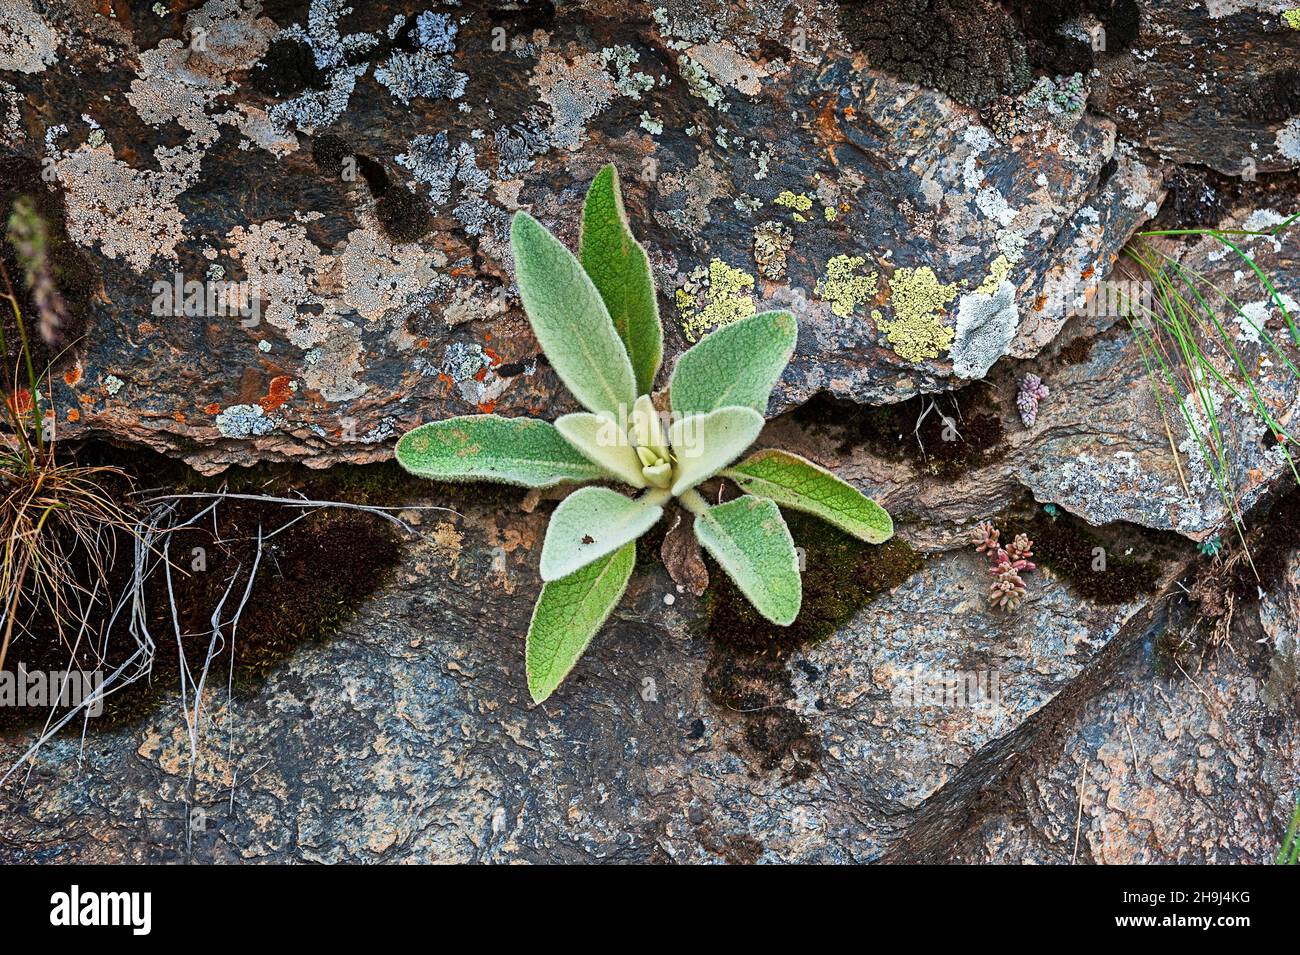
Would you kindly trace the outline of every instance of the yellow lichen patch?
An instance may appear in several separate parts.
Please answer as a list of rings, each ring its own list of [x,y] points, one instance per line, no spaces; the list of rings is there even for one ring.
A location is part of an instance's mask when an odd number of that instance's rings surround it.
[[[1004,255],[1000,255],[991,263],[989,273],[981,284],[976,290],[979,294],[988,295],[994,294],[1001,283],[1009,276],[1011,269],[1011,261]]]
[[[816,296],[831,303],[832,312],[839,317],[850,317],[860,304],[876,294],[878,277],[876,272],[861,274],[857,272],[867,262],[863,256],[836,255],[827,263],[826,272],[816,285],[814,292]]]
[[[776,205],[792,210],[794,221],[802,223],[808,221],[804,214],[811,210],[813,203],[812,198],[803,193],[795,193],[789,190],[784,190],[773,200]]]
[[[899,268],[891,278],[890,302],[896,317],[893,321],[883,321],[879,323],[891,348],[904,360],[917,362],[936,357],[950,346],[954,333],[953,329],[943,324],[941,312],[957,295],[957,285],[941,283],[930,267],[925,266],[918,268]]]
[[[754,313],[756,309],[751,293],[755,286],[755,276],[728,265],[716,256],[706,268],[698,268],[691,272],[682,288],[676,290],[675,299],[683,331],[688,341],[694,342],[713,328],[723,326]]]
[[[1286,11],[1281,14],[1284,23],[1291,28],[1296,30],[1300,30],[1300,6]]]

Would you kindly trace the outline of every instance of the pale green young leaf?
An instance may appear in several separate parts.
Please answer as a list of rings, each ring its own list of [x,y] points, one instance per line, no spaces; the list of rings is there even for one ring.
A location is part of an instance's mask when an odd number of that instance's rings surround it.
[[[614,166],[610,164],[601,169],[589,188],[583,212],[579,255],[582,265],[598,290],[629,356],[635,376],[638,394],[649,394],[662,357],[663,338],[653,280],[646,253],[631,232],[623,204],[618,176]]]
[[[634,543],[628,543],[616,551],[561,579],[545,583],[534,609],[526,640],[526,666],[529,691],[534,703],[540,703],[550,696],[568,674],[623,595],[633,570],[636,548]]]
[[[748,407],[726,407],[707,413],[677,419],[669,426],[669,442],[677,461],[671,493],[676,497],[716,474],[739,457],[755,440],[763,428],[765,418],[758,412]]]
[[[626,431],[620,428],[616,420],[606,414],[595,415],[583,412],[565,415],[556,420],[555,427],[566,440],[583,455],[609,472],[625,483],[635,488],[644,488],[646,484],[641,465]]]
[[[406,470],[418,476],[438,481],[491,481],[540,488],[550,487],[563,482],[583,482],[608,477],[610,473],[579,454],[549,422],[526,418],[510,418],[494,415],[475,415],[450,418],[415,427],[398,441],[395,454],[397,462]]]
[[[695,532],[701,544],[714,557],[760,614],[777,625],[788,626],[796,619],[801,605],[802,592],[797,553],[793,540],[776,504],[771,500],[754,496],[745,496],[705,510],[696,515]]]
[[[640,536],[652,527],[662,515],[662,506],[631,498],[608,488],[587,486],[572,493],[558,505],[548,525],[541,555],[540,574],[543,581],[557,580],[606,555]]]
[[[678,415],[703,414],[725,406],[744,406],[764,414],[772,390],[793,354],[797,338],[797,324],[791,312],[776,311],[754,314],[712,332],[678,359],[669,384],[672,410]]]
[[[721,473],[749,493],[774,500],[777,504],[810,513],[868,543],[881,544],[893,535],[892,518],[881,506],[829,471],[797,455],[777,449],[764,449]]]
[[[511,233],[517,281],[523,303],[537,339],[558,376],[572,394],[590,411],[627,414],[636,397],[635,381],[628,355],[597,289],[576,257],[556,238],[528,214],[519,211],[513,219]]]

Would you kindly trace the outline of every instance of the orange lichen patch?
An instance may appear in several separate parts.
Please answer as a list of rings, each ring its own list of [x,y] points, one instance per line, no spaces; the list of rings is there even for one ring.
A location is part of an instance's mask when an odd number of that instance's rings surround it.
[[[208,414],[214,416],[220,413],[223,407],[219,404],[214,402],[206,405],[203,410]]]
[[[813,122],[813,128],[820,144],[828,148],[844,140],[844,136],[836,113],[835,104],[837,100],[833,97],[829,97]]]
[[[1042,311],[1047,303],[1048,297],[1045,295],[1040,294],[1036,299],[1033,307],[1034,311]]]
[[[182,423],[186,422],[186,417],[184,413],[178,409],[174,412],[172,416],[175,421]]]
[[[33,405],[31,392],[27,389],[20,389],[9,397],[8,404],[11,409],[18,414],[26,414],[31,412]]]
[[[142,322],[137,325],[137,332],[142,336],[146,336],[152,334],[155,330],[154,324],[150,322]]]
[[[438,376],[440,382],[442,382],[446,387],[446,389],[449,393],[453,388],[456,382],[450,376],[444,372],[440,372]]]
[[[66,412],[66,417],[67,421],[74,423],[80,420],[81,414],[79,409],[75,408],[69,408]]]
[[[292,396],[291,381],[290,376],[282,375],[272,379],[269,385],[267,394],[258,401],[263,410],[268,413],[283,405]]]
[[[1095,272],[1095,266],[1090,266],[1081,271],[1081,278],[1086,279],[1090,278]]]
[[[497,401],[496,399],[481,403],[480,402],[477,406],[480,412],[487,414],[493,413],[497,405]]]
[[[490,348],[484,347],[483,352],[490,360],[493,367],[501,364],[502,360],[499,354]],[[487,339],[490,340],[490,334]]]
[[[479,368],[473,377],[475,381],[481,382],[485,381],[487,368]]]
[[[81,382],[83,375],[83,371],[80,361],[67,368],[63,373],[63,378],[66,384],[70,387],[75,387]]]
[[[79,398],[80,403],[86,406],[92,405],[96,399],[94,395],[90,394],[82,394]]]
[[[415,343],[417,348],[422,349],[427,348],[429,344],[429,339],[425,338],[421,338]]]

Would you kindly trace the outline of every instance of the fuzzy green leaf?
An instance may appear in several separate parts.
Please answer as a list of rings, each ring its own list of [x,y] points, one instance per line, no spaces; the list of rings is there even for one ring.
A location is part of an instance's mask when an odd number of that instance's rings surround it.
[[[663,513],[661,506],[630,498],[608,488],[585,487],[567,496],[556,509],[549,522],[541,554],[540,574],[543,581],[554,581],[566,576],[641,536],[657,522]]]
[[[754,314],[714,331],[679,358],[673,372],[670,384],[671,406],[677,415],[703,414],[725,406],[748,406],[761,414],[765,412],[771,392],[793,354],[797,338],[797,324],[791,312],[775,311]]]
[[[529,693],[536,704],[550,696],[568,674],[623,595],[631,575],[635,560],[635,543],[629,543],[618,550],[561,579],[545,583],[534,609],[526,640],[526,665]]]
[[[551,365],[570,392],[590,411],[628,414],[636,397],[636,384],[628,355],[597,289],[576,257],[556,238],[528,214],[519,211],[513,219],[511,233],[517,281],[523,303],[536,336]]]
[[[757,610],[767,619],[780,626],[788,626],[796,619],[801,605],[802,591],[797,555],[793,540],[776,504],[771,500],[755,496],[745,496],[696,514],[695,532],[701,544],[718,562]]]
[[[596,415],[583,412],[565,415],[556,420],[555,427],[572,446],[587,458],[600,466],[628,485],[638,489],[646,486],[641,463],[626,432],[607,414]]]
[[[774,500],[777,504],[810,513],[860,539],[873,544],[883,543],[893,535],[892,518],[881,506],[829,471],[797,455],[777,449],[764,449],[722,473],[749,493]]]
[[[395,454],[397,462],[406,470],[418,476],[438,481],[491,481],[540,488],[550,487],[563,482],[582,482],[608,477],[609,473],[579,454],[549,422],[526,418],[510,418],[494,415],[474,415],[450,418],[415,427],[398,441]]]
[[[653,280],[646,253],[631,232],[623,204],[616,168],[611,164],[601,169],[589,188],[583,212],[579,255],[582,265],[598,290],[625,347],[634,371],[638,395],[650,392],[662,358],[663,338]]]
[[[765,418],[758,412],[748,407],[725,407],[709,413],[676,419],[669,427],[669,442],[677,461],[671,493],[676,497],[716,474],[739,457],[755,440],[763,428]]]

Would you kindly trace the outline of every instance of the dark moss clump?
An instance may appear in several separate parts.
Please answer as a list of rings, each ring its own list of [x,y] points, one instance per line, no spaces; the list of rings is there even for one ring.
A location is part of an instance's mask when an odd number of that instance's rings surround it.
[[[1255,534],[1248,534],[1250,561],[1243,561],[1238,565],[1233,584],[1234,595],[1239,604],[1258,600],[1260,590],[1271,591],[1281,583],[1288,569],[1290,557],[1300,542],[1300,488],[1293,488],[1270,509],[1265,517],[1257,522]]]
[[[414,242],[428,233],[433,227],[433,219],[424,200],[404,185],[392,183],[377,201],[375,212],[383,231],[393,241],[399,243]]]
[[[520,32],[525,32],[539,28],[553,30],[555,25],[557,2],[553,0],[539,0],[522,4],[506,4],[494,5],[487,12],[488,20],[494,24],[508,24]]]
[[[400,559],[401,545],[394,527],[376,516],[353,510],[329,509],[313,512],[264,542],[260,567],[235,633],[228,624],[243,595],[256,554],[258,529],[267,535],[292,521],[299,511],[273,503],[228,499],[208,517],[171,537],[172,585],[185,654],[192,669],[205,658],[211,635],[211,615],[235,578],[221,616],[227,632],[211,670],[223,684],[232,667],[227,648],[234,637],[233,679],[236,696],[250,692],[300,644],[329,637],[381,585]],[[232,470],[219,478],[206,478],[161,455],[97,445],[83,449],[81,464],[112,464],[136,475],[137,486],[166,487],[177,493],[216,490],[226,481],[231,492],[345,501],[376,506],[398,506],[430,488],[391,463],[371,466],[343,465],[322,472],[276,464]],[[156,644],[152,675],[108,697],[96,727],[133,722],[177,694],[180,661],[165,578],[160,568],[146,584],[144,613]],[[4,666],[8,671],[61,671],[69,668],[110,672],[136,650],[134,642],[119,635],[100,662],[83,646],[74,657],[42,607],[27,607],[24,612],[28,631],[15,637]],[[42,726],[50,713],[45,708],[0,708],[0,726]],[[108,591],[119,594],[126,585],[131,561],[119,558],[111,568]],[[210,503],[206,498],[182,502],[172,521],[178,524]],[[117,542],[118,555],[130,554],[131,542],[123,534]],[[124,484],[105,488],[120,498],[129,488]]]
[[[1106,32],[1106,53],[1127,49],[1139,37],[1140,11],[1134,0],[848,0],[840,0],[840,27],[853,47],[866,55],[872,64],[906,80],[941,90],[966,105],[980,109],[991,105],[997,98],[1019,94],[1028,88],[1036,71],[1048,74],[1067,74],[1091,70],[1096,55],[1090,44],[1061,33],[1061,25],[1085,13],[1099,18]]]
[[[334,134],[326,133],[317,136],[312,139],[312,156],[314,163],[324,171],[337,174],[341,171],[343,160],[347,157],[353,155],[353,150],[343,138]]]
[[[1023,34],[1010,13],[992,0],[840,0],[839,25],[852,46],[867,56],[872,65],[908,81],[944,91],[961,103],[978,109],[999,96],[1016,93],[1028,87],[1032,73]]]
[[[1156,228],[1214,228],[1230,210],[1232,196],[1221,187],[1220,177],[1208,171],[1179,166],[1175,168],[1167,180],[1167,196],[1154,222]]]
[[[433,227],[433,219],[425,201],[403,184],[392,181],[384,165],[370,157],[356,153],[342,137],[332,134],[324,134],[314,139],[312,145],[313,160],[321,169],[334,174],[340,174],[346,157],[354,157],[356,168],[371,194],[376,200],[375,213],[382,229],[391,240],[398,243],[414,242],[426,235]]]
[[[1005,451],[1005,433],[1000,417],[992,408],[995,397],[988,386],[977,385],[963,391],[933,396],[922,395],[891,405],[865,407],[821,393],[795,411],[795,419],[805,424],[836,426],[843,431],[840,453],[847,454],[860,445],[880,457],[911,463],[920,473],[938,476],[953,476],[997,460]]]
[[[1050,569],[1069,583],[1072,588],[1098,604],[1109,605],[1124,603],[1154,591],[1159,583],[1164,561],[1154,556],[1144,558],[1123,554],[1132,544],[1117,546],[1093,531],[1087,523],[1063,511],[1058,511],[1054,518],[1038,507],[1025,517],[1010,522],[1002,532],[1003,538],[1009,540],[1017,533],[1027,533],[1034,542],[1034,560]],[[1137,541],[1149,545],[1141,549],[1152,551],[1156,545],[1148,531],[1125,523],[1112,528],[1112,536],[1127,542]],[[1099,557],[1098,548],[1104,551],[1104,569],[1093,569]]]
[[[1263,123],[1281,122],[1300,112],[1300,70],[1291,65],[1262,76],[1256,83],[1246,84],[1241,90],[1239,109],[1246,118]]]
[[[324,80],[324,74],[316,64],[314,55],[309,45],[294,37],[280,36],[273,40],[261,61],[252,68],[249,79],[253,87],[270,97],[283,98],[293,97],[309,89],[318,89]]]
[[[647,532],[636,540],[636,567],[641,568],[650,567],[661,562],[661,550],[664,539],[675,517],[671,508],[666,510],[665,517]],[[683,514],[683,520],[690,520],[690,514]]]
[[[235,634],[228,630],[210,670],[223,681],[232,670],[226,647],[234,635],[233,687],[238,697],[255,687],[300,644],[325,638],[349,617],[360,603],[378,588],[400,557],[400,545],[390,526],[370,515],[354,511],[315,512],[265,543],[258,574]],[[255,555],[258,527],[269,533],[293,518],[280,506],[246,501],[229,501],[216,511],[216,527],[208,520],[174,534],[172,584],[186,658],[192,671],[205,658],[211,635],[211,616],[234,576],[235,582],[224,608],[223,621],[227,627],[242,596]],[[156,644],[152,675],[107,698],[103,714],[94,721],[98,728],[134,722],[177,693],[181,660],[162,574],[146,586],[146,616]],[[134,643],[118,639],[101,663],[85,648],[73,656],[58,638],[51,622],[35,612],[31,631],[11,646],[6,670],[21,666],[28,671],[73,669],[111,671],[136,649]],[[0,709],[0,724],[27,725],[44,722],[49,710],[41,708]],[[126,562],[122,562],[113,582],[118,589],[125,584]]]
[[[767,772],[791,761],[790,774],[797,779],[810,775],[820,757],[820,748],[798,716],[782,704],[794,695],[786,659],[800,647],[830,636],[873,598],[906,580],[924,565],[911,546],[896,538],[878,547],[863,543],[814,518],[786,510],[785,515],[796,543],[804,551],[803,600],[800,615],[790,627],[777,627],[760,616],[720,568],[710,560],[710,585],[707,597],[707,633],[714,643],[705,677],[705,690],[717,705],[746,715],[746,741],[758,756],[760,767]],[[811,680],[820,677],[811,666],[803,675]]]
[[[1080,336],[1073,339],[1063,346],[1057,354],[1058,360],[1066,365],[1080,364],[1088,360],[1091,354],[1094,341],[1090,336]]]
[[[1152,670],[1159,679],[1172,679],[1180,672],[1179,668],[1195,649],[1195,644],[1187,633],[1176,630],[1167,629],[1160,632],[1150,643]]]
[[[783,512],[797,546],[803,548],[804,563],[802,608],[796,621],[788,627],[779,627],[763,619],[721,569],[711,564],[708,598],[709,636],[731,649],[753,654],[786,656],[803,645],[819,642],[847,622],[856,611],[880,594],[900,584],[922,568],[923,560],[909,544],[896,537],[879,546],[868,545],[810,516],[787,510]]]

